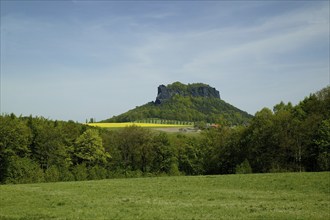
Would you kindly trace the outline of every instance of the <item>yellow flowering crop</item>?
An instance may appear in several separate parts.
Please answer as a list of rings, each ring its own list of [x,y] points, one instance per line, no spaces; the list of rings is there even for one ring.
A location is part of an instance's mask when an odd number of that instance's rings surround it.
[[[125,122],[123,123],[88,123],[89,126],[93,126],[107,128],[122,128],[135,125],[136,126],[154,128],[160,128],[177,127],[190,127],[189,125],[185,125],[169,124],[164,124],[146,123],[141,123],[129,122]]]

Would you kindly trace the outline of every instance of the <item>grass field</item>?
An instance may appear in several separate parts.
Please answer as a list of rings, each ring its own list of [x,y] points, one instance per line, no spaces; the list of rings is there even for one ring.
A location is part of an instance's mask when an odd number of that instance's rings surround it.
[[[0,219],[330,219],[330,172],[321,173],[290,173],[268,174],[230,175],[216,176],[166,177],[127,179],[118,179],[95,181],[50,183],[18,185],[0,185]]]
[[[126,122],[122,123],[88,123],[89,126],[93,126],[105,128],[122,128],[134,125],[142,127],[153,128],[178,128],[191,127],[191,125],[187,125],[169,124],[163,124],[145,123]]]

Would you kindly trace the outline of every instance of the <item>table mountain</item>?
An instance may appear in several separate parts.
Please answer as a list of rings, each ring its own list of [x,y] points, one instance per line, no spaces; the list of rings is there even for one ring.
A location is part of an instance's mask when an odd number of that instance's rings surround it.
[[[158,88],[158,92],[156,100],[143,105],[122,114],[103,121],[104,122],[125,122],[141,120],[152,118],[171,120],[196,122],[203,121],[213,123],[228,123],[232,125],[246,124],[252,116],[245,112],[226,102],[220,98],[220,92],[214,88],[206,84],[200,83],[195,83],[186,85],[179,82],[175,82],[166,86],[161,84]]]
[[[220,95],[219,91],[214,88],[213,88],[208,85],[200,83],[191,84],[185,85],[179,82],[174,83],[167,86],[161,84],[158,88],[158,94],[155,102],[156,104],[160,104],[164,101],[168,100],[174,96],[175,95],[187,96],[196,97],[215,98],[219,98],[220,100]]]

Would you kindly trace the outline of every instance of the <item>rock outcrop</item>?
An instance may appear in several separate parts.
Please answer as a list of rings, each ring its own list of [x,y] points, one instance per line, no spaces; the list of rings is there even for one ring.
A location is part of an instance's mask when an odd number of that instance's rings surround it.
[[[200,83],[189,84],[187,85],[177,82],[166,86],[161,84],[158,88],[158,92],[155,103],[160,104],[167,100],[168,100],[175,95],[188,96],[197,97],[212,98],[216,98],[220,99],[220,95],[219,91],[212,87],[208,85]]]

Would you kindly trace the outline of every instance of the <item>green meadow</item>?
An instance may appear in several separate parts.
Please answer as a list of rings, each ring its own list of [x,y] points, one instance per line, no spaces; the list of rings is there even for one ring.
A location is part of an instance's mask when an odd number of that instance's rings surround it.
[[[116,179],[93,181],[44,183],[35,184],[5,185],[0,185],[0,219],[330,219],[330,172],[321,172],[319,173],[289,173],[201,176],[156,177],[148,178]]]

